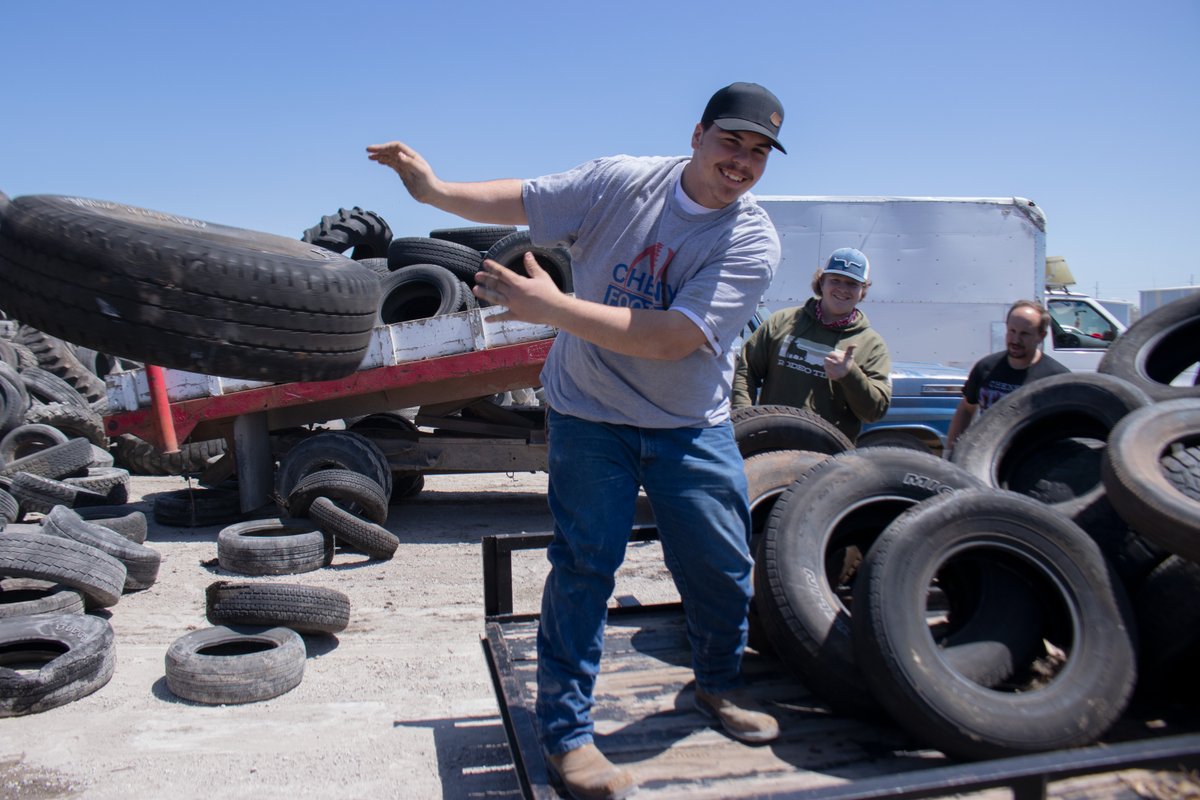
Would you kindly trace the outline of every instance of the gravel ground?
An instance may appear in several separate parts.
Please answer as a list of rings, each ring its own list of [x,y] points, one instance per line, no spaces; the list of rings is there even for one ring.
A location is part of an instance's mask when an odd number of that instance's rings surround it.
[[[331,566],[299,575],[250,578],[229,573],[215,564],[218,527],[178,528],[154,524],[151,511],[154,494],[186,487],[184,479],[134,477],[131,504],[151,520],[147,543],[162,554],[157,583],[103,611],[115,630],[116,666],[112,681],[91,695],[46,712],[0,720],[0,796],[9,800],[154,797],[187,798],[426,798],[519,797],[519,792],[480,641],[483,632],[481,538],[490,533],[550,530],[545,500],[545,474],[431,476],[422,494],[392,508],[386,525],[402,542],[393,560],[377,561],[339,550]],[[308,656],[301,685],[276,699],[244,705],[210,706],[177,699],[166,686],[163,656],[177,637],[206,626],[205,587],[220,579],[291,582],[339,589],[351,598],[351,624],[336,636],[306,636]],[[632,546],[616,590],[649,602],[674,598],[657,543]],[[514,556],[515,608],[535,612],[545,571],[543,550]]]

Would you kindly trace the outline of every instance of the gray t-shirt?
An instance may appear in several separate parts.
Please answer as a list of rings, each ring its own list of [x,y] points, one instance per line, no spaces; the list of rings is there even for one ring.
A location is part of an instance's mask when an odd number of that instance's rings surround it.
[[[574,294],[583,299],[609,305],[679,310],[702,328],[710,344],[675,362],[616,354],[563,331],[558,334],[541,375],[548,402],[557,411],[589,420],[651,428],[706,427],[726,421],[736,355],[735,340],[755,310],[781,258],[778,237],[768,215],[746,194],[726,208],[703,214],[687,213],[674,194],[688,157],[615,157],[588,162],[567,172],[525,181],[522,197],[534,244],[565,247],[571,251]]]

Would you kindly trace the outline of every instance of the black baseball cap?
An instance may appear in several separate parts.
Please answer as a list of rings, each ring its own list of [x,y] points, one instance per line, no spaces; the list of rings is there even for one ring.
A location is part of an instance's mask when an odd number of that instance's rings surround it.
[[[717,91],[708,102],[701,119],[702,124],[714,124],[723,130],[755,132],[767,137],[775,148],[786,154],[786,150],[777,139],[783,120],[783,108],[777,97],[763,86],[754,83],[736,82]]]

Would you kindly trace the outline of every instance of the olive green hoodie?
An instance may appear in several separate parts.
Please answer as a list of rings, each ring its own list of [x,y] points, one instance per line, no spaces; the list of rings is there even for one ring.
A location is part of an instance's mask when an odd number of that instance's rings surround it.
[[[835,329],[826,327],[818,321],[813,310],[818,299],[813,297],[805,305],[774,312],[744,343],[735,374],[732,392],[732,404],[735,408],[752,405],[787,405],[811,410],[834,424],[854,442],[864,422],[873,422],[885,416],[891,401],[890,356],[882,337],[871,328],[865,313],[847,327]],[[854,344],[854,365],[848,375],[839,382],[826,377],[823,359],[834,349],[843,350]]]

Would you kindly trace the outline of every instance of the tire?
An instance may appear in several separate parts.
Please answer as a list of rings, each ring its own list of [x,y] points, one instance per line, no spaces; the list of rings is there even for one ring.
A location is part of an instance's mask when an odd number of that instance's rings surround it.
[[[91,443],[81,438],[73,438],[64,443],[55,445],[0,466],[0,478],[10,478],[18,473],[23,472],[57,480],[62,478],[80,474],[86,470],[92,459]]]
[[[302,681],[306,652],[303,640],[295,631],[281,627],[254,632],[241,632],[221,625],[191,632],[176,639],[169,647],[165,659],[165,671],[168,688],[176,696],[195,702],[215,705],[240,704],[270,699],[288,692]]]
[[[462,245],[481,253],[485,252],[503,238],[517,231],[516,226],[496,225],[488,226],[473,226],[453,228],[437,229],[430,231],[429,237],[433,239],[442,240]]]
[[[140,511],[128,511],[124,506],[96,506],[74,509],[75,513],[83,520],[102,526],[119,534],[133,543],[140,544],[144,543],[147,537],[148,528],[145,514]]]
[[[18,500],[22,513],[49,513],[56,507],[72,508],[89,505],[100,505],[108,502],[108,498],[104,495],[69,484],[64,481],[47,478],[35,474],[22,472],[13,477],[9,491]]]
[[[213,459],[218,458],[226,452],[225,439],[202,440],[180,444],[178,453],[165,453],[150,443],[130,434],[122,434],[115,439],[115,459],[118,464],[135,475],[156,476],[184,475],[202,473]]]
[[[91,694],[105,685],[111,678],[115,663],[114,632],[107,621],[95,616],[72,614],[55,614],[18,617],[0,620],[0,717],[10,717],[36,713],[60,706]],[[20,669],[8,669],[9,664],[15,665]],[[29,670],[35,664],[39,665],[36,670]]]
[[[1135,647],[1128,602],[1095,543],[1076,524],[1034,500],[1015,493],[984,488],[931,499],[910,509],[890,525],[867,555],[855,588],[853,630],[856,653],[875,696],[897,722],[931,745],[954,757],[973,759],[1025,754],[1093,744],[1122,715],[1136,682]],[[984,687],[956,672],[940,654],[926,623],[926,594],[932,578],[946,565],[973,556],[997,560],[1027,581],[1046,617],[1040,635],[1052,646],[1051,653],[1003,691]]]
[[[43,521],[42,528],[47,533],[94,547],[120,561],[126,568],[126,577],[123,584],[123,592],[138,591],[148,588],[155,583],[161,562],[161,555],[154,549],[135,543],[118,533],[104,526],[86,521],[69,509],[61,507],[53,508]]]
[[[4,530],[6,524],[15,522],[20,517],[19,502],[5,489],[0,486],[0,531]]]
[[[381,298],[377,320],[377,324],[382,325],[431,318],[476,307],[476,302],[467,285],[443,267],[426,264],[417,264],[397,268],[387,276],[381,279]]]
[[[1184,398],[1200,399],[1200,386],[1170,386],[1171,381],[1200,360],[1200,295],[1194,294],[1167,304],[1138,319],[1108,347],[1097,368],[1099,372],[1116,376],[1136,385],[1157,401]]]
[[[550,276],[561,291],[565,293],[573,293],[573,284],[570,253],[562,248],[549,248],[533,245],[528,230],[519,230],[498,241],[486,251],[483,258],[495,261],[521,275],[527,275],[523,261],[526,252],[532,252],[537,262]]]
[[[831,455],[852,450],[854,446],[846,436],[831,423],[811,411],[790,406],[775,405],[741,407],[732,410],[731,415],[735,438],[743,458],[774,450],[803,450]]]
[[[388,250],[387,258],[390,269],[396,271],[402,268],[415,265],[435,265],[444,268],[469,287],[475,285],[475,276],[482,268],[483,257],[479,249],[452,242],[432,238],[416,237],[404,237],[393,240]]]
[[[1160,463],[1166,474],[1167,479],[1180,492],[1191,499],[1200,501],[1200,445],[1190,447],[1183,447],[1163,455]]]
[[[120,468],[110,467],[89,467],[85,476],[63,478],[63,483],[103,495],[105,499],[103,505],[122,505],[128,502],[130,479],[129,471]]]
[[[1195,679],[1200,663],[1200,563],[1172,555],[1145,578],[1133,596],[1138,628],[1139,646],[1137,695],[1146,700],[1194,707],[1200,697]]]
[[[389,504],[395,504],[403,500],[417,496],[425,486],[425,476],[421,474],[393,474],[393,490],[389,499]]]
[[[384,490],[385,496],[390,496],[392,491],[392,479],[389,461],[378,446],[362,435],[351,431],[325,431],[304,438],[280,456],[276,477],[275,491],[278,497],[287,498],[295,485],[304,476],[323,469],[344,469],[359,473],[376,481]]]
[[[316,471],[301,478],[291,490],[281,511],[292,517],[299,518],[307,517],[312,502],[319,497],[326,497],[356,515],[360,515],[378,524],[385,523],[388,512],[388,498],[376,481],[357,472],[333,469]]]
[[[108,202],[44,195],[15,198],[0,233],[0,280],[7,284],[6,307],[24,322],[53,335],[105,353],[170,368],[266,381],[305,381],[337,378],[353,373],[367,351],[380,296],[376,273],[325,249],[268,234],[217,225]]]
[[[310,519],[322,531],[331,536],[340,543],[344,543],[374,559],[389,560],[398,548],[399,542],[397,537],[381,526],[359,518],[339,507],[326,497],[318,497],[312,503],[308,511]]]
[[[245,575],[268,575],[297,574],[315,570],[331,564],[334,550],[331,538],[309,525],[275,519],[265,519],[236,523],[221,530],[218,536],[218,562],[221,568],[233,573]]]
[[[376,213],[356,206],[351,209],[339,208],[335,214],[323,216],[318,224],[302,233],[302,241],[317,245],[336,253],[342,253],[352,249],[352,259],[360,261],[365,259],[386,257],[392,237],[390,226]]]
[[[217,488],[177,490],[161,494],[154,498],[152,513],[155,521],[160,524],[181,527],[201,527],[220,524],[224,525],[241,521],[245,515],[241,510],[240,497],[237,491]]]
[[[126,571],[123,563],[96,548],[44,533],[7,531],[0,538],[0,574],[12,577],[24,577],[64,584],[80,592],[84,597],[88,608],[108,607],[116,604],[120,599]]]
[[[31,399],[41,404],[60,403],[90,410],[90,406],[84,397],[72,386],[63,379],[41,368],[28,368],[21,371],[21,378]]]
[[[30,405],[30,400],[23,382],[17,372],[5,363],[0,363],[0,436],[24,424],[26,412]]]
[[[66,443],[69,437],[57,428],[47,424],[29,423],[16,427],[0,438],[0,466],[56,445]]]
[[[26,412],[26,423],[48,425],[56,428],[72,438],[84,438],[101,449],[107,449],[109,443],[102,416],[90,407],[64,403],[35,404]]]
[[[35,358],[36,365],[62,379],[70,385],[90,404],[107,399],[107,390],[104,381],[94,374],[92,370],[80,360],[72,346],[65,341],[29,325],[22,324],[18,329],[16,341],[25,346]]]
[[[83,596],[75,590],[61,584],[22,578],[0,578],[0,619],[41,614],[84,614]]]
[[[861,453],[851,451],[832,456],[812,467],[778,497],[764,533],[759,560],[755,562],[755,602],[772,645],[782,661],[799,676],[802,682],[837,710],[866,718],[879,713],[855,660],[850,632],[850,588],[854,585],[857,564],[872,546],[874,540],[904,509],[936,495],[983,485],[959,468],[932,455],[904,449],[880,447]]]
[[[863,432],[858,438],[854,445],[858,448],[887,446],[885,447],[898,447],[925,452],[933,452],[929,446],[921,439],[912,433],[900,430],[879,429]]]
[[[249,625],[290,628],[301,634],[331,634],[344,630],[349,623],[350,601],[344,593],[333,589],[282,583],[254,583],[218,581],[209,585],[206,590],[206,613],[208,621],[214,625]]]
[[[1200,561],[1200,501],[1179,488],[1162,461],[1163,456],[1200,444],[1200,404],[1190,398],[1160,402],[1129,414],[1114,427],[1102,463],[1103,482],[1112,505],[1127,523],[1151,541],[1172,552],[1194,561]]]

